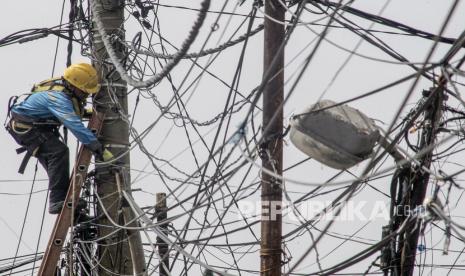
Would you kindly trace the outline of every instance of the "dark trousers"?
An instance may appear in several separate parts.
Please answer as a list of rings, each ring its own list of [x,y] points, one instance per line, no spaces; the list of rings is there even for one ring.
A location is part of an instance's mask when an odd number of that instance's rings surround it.
[[[34,127],[26,133],[18,133],[10,129],[8,130],[18,144],[25,147],[27,151],[37,157],[42,166],[44,167],[48,174],[50,195],[49,200],[50,204],[65,200],[69,184],[69,152],[68,148],[59,138],[58,132],[56,128],[42,128]]]
[[[40,146],[36,156],[41,164],[47,172],[49,179],[49,187],[50,193],[49,202],[54,203],[65,200],[69,185],[69,151],[67,146],[62,142],[61,142],[57,136],[53,135]]]

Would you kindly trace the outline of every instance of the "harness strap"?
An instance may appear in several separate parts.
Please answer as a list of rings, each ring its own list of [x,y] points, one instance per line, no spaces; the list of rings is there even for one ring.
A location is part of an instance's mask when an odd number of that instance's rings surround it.
[[[65,90],[65,86],[62,84],[61,79],[59,76],[58,78],[54,78],[45,80],[39,83],[34,85],[31,90],[32,93],[39,92],[41,92],[51,90],[61,91],[61,92]]]
[[[20,96],[14,96],[10,97],[10,98],[8,102],[8,108],[7,119],[10,115],[12,107],[16,104],[19,97]]]
[[[16,149],[16,152],[19,154],[26,152],[25,154],[18,170],[18,173],[23,174],[31,157],[36,155],[39,148],[39,147],[47,140],[42,137],[39,137],[35,142],[28,146],[24,146]]]
[[[49,135],[53,135],[49,132],[43,133],[40,128],[27,123],[17,122],[14,118],[9,121],[6,127],[9,133],[11,134],[18,144],[23,145],[15,150],[17,154],[25,153],[24,157],[21,163],[19,168],[18,173],[23,174],[31,157],[36,155],[41,145],[49,139]]]
[[[34,125],[27,124],[13,120],[11,120],[11,125],[14,131],[20,134],[24,133],[30,130],[33,126]]]
[[[76,114],[82,118],[83,116],[83,103],[77,99],[75,95],[67,89],[63,81],[59,76],[58,78],[54,78],[43,81],[37,84],[35,84],[31,90],[32,93],[41,92],[51,90],[59,91],[66,94],[71,98],[73,106],[73,108]]]
[[[13,107],[17,102],[19,98],[19,96],[13,96],[9,98],[7,110],[7,116],[6,116],[4,124],[6,128],[6,124],[11,115],[11,111]]]
[[[17,148],[16,151],[17,154],[20,154],[26,151],[28,149],[24,146]]]
[[[18,170],[18,173],[23,174],[24,174],[25,170],[30,159],[32,155],[32,154],[27,151],[22,161]]]
[[[29,118],[26,116],[15,114],[15,112],[12,112],[12,108],[17,104],[18,100],[21,96],[28,96],[23,100],[27,100],[32,94],[51,90],[58,91],[64,93],[70,97],[73,107],[74,112],[83,119],[84,113],[84,102],[80,101],[74,94],[67,89],[61,78],[53,78],[41,82],[33,86],[30,93],[23,94],[19,96],[14,96],[10,97],[8,104],[8,110],[6,118],[4,124],[5,128],[9,118],[12,118],[18,121],[25,123],[29,123],[33,125],[53,125],[58,126],[62,124],[54,120],[44,119],[37,119]]]
[[[38,126],[38,127],[42,126],[47,127],[45,126],[55,127],[60,126],[60,123],[55,120],[51,119],[35,119],[22,115],[18,114],[14,112],[11,112],[11,116],[12,120],[16,125],[17,126],[23,128],[34,126]]]

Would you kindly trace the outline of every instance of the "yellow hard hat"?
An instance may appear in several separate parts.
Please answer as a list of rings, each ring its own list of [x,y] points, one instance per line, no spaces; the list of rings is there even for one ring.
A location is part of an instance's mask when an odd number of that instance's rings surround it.
[[[100,85],[98,81],[98,77],[96,69],[92,65],[85,63],[76,63],[78,64],[73,64],[66,68],[64,72],[63,77],[67,82],[86,93],[91,94],[97,93],[100,89]]]

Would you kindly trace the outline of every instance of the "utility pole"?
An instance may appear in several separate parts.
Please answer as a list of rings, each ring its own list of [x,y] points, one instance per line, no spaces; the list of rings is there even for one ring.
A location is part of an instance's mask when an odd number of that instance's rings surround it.
[[[432,146],[435,143],[437,132],[442,114],[443,104],[445,98],[444,93],[445,79],[441,78],[438,87],[430,90],[425,90],[423,95],[426,99],[432,95],[429,94],[434,93],[432,103],[426,108],[419,150]],[[421,230],[417,225],[413,225],[407,228],[405,239],[401,251],[400,275],[405,276],[413,276],[418,240]],[[422,205],[426,195],[430,174],[419,167],[418,170],[413,177],[412,181],[412,185],[409,197],[410,210],[414,210],[417,207]],[[420,164],[424,167],[429,169],[432,161],[433,151],[431,150],[420,159]]]
[[[98,195],[104,207],[97,203],[98,224],[102,226],[98,227],[98,237],[105,237],[99,244],[97,252],[99,261],[98,276],[108,276],[117,274],[130,275],[146,275],[145,260],[139,231],[120,229],[115,232],[118,228],[113,225],[111,220],[121,225],[127,224],[133,220],[134,216],[127,203],[121,195],[122,190],[131,193],[130,180],[129,135],[127,85],[113,67],[108,64],[108,55],[101,38],[96,28],[95,20],[101,20],[102,25],[108,35],[117,35],[124,40],[124,0],[91,0],[94,5],[92,17],[93,23],[93,33],[92,38],[93,56],[97,62],[95,65],[101,77],[102,89],[96,96],[94,100],[96,110],[105,114],[105,118],[99,139],[105,147],[118,157],[117,170],[111,165],[96,165],[95,181]],[[124,55],[123,47],[116,42],[111,45],[121,59]],[[135,227],[139,225],[133,222],[127,226]],[[98,13],[98,19],[94,13]],[[107,214],[112,218],[109,220]]]
[[[283,25],[273,21],[271,18],[279,22],[284,22],[285,16],[285,11],[281,4],[278,0],[265,0],[265,11],[266,15],[264,25],[264,71],[266,76],[271,76],[271,78],[265,85],[263,95],[263,126],[264,130],[262,143],[260,146],[260,154],[263,167],[282,176],[282,145],[283,123],[283,111],[282,107],[284,95],[284,51],[279,49],[284,40],[285,30]],[[261,247],[260,254],[261,260],[260,271],[260,275],[265,276],[277,276],[281,275],[281,259],[282,251],[281,247],[282,231],[282,217],[281,213],[282,197],[282,181],[262,171],[262,178],[261,182],[262,190],[261,198],[262,202],[261,235]]]
[[[160,230],[168,237],[168,231],[166,222],[167,216],[167,212],[166,193],[157,193],[156,196],[155,214],[156,214],[158,224],[159,223],[166,223],[160,226]],[[160,276],[169,276],[169,257],[168,250],[169,248],[165,241],[164,243],[163,238],[157,237],[157,241],[158,251],[160,258],[160,264],[159,266]]]

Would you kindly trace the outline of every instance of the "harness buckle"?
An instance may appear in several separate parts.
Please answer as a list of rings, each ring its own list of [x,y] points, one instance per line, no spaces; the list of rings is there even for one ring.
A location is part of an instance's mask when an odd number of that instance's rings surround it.
[[[31,125],[20,122],[13,120],[10,121],[12,130],[16,133],[22,135],[27,133],[31,130],[33,126]]]

